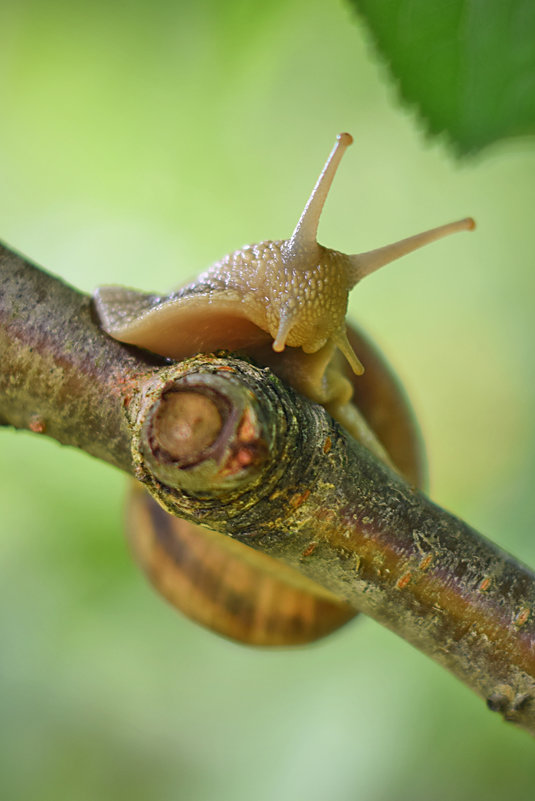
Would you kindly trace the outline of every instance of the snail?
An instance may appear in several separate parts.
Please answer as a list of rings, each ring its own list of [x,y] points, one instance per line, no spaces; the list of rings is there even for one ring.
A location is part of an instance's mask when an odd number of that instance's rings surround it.
[[[222,349],[246,354],[273,371],[313,401],[321,404],[347,431],[415,485],[422,487],[424,470],[421,446],[412,412],[389,366],[365,335],[345,321],[349,292],[360,280],[382,266],[448,234],[475,228],[472,218],[466,218],[362,254],[346,255],[318,244],[316,237],[320,214],[343,153],[353,141],[349,133],[340,133],[290,239],[250,244],[224,257],[191,283],[165,297],[116,286],[99,287],[93,297],[103,330],[116,339],[176,360]],[[314,641],[354,618],[356,611],[310,580],[236,541],[167,514],[139,485],[132,492],[126,524],[135,555],[148,576],[165,597],[190,618],[234,640],[257,645],[291,645]],[[181,547],[170,549],[172,541]]]

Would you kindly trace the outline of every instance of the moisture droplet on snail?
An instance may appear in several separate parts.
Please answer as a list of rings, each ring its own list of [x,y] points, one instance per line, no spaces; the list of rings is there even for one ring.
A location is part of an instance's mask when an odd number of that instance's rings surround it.
[[[103,328],[113,338],[177,360],[203,352],[226,350],[247,354],[291,384],[295,389],[321,405],[353,436],[415,485],[421,487],[424,473],[422,448],[410,407],[390,367],[361,331],[345,323],[349,291],[364,277],[394,260],[447,235],[474,228],[474,220],[466,218],[361,254],[347,255],[320,245],[316,239],[320,215],[341,157],[353,140],[347,132],[339,135],[291,237],[249,245],[224,257],[190,284],[164,297],[115,286],[97,288],[93,299]],[[127,527],[133,550],[152,583],[174,605],[193,620],[231,639],[255,645],[293,645],[313,641],[342,626],[357,612],[318,585],[272,559],[229,538],[167,514],[138,484],[130,498]],[[181,546],[169,554],[170,538]],[[185,557],[177,563],[178,550]]]

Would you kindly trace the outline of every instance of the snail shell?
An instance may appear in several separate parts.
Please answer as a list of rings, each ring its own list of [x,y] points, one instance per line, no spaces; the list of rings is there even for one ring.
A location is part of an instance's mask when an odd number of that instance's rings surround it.
[[[419,487],[424,474],[422,451],[411,411],[398,383],[382,357],[361,333],[345,324],[349,289],[376,269],[445,235],[475,227],[470,217],[365,253],[348,255],[321,246],[316,237],[321,210],[344,151],[353,142],[349,133],[340,134],[290,239],[249,245],[224,257],[192,283],[164,297],[115,286],[96,289],[94,300],[103,329],[112,337],[174,359],[224,349],[247,354],[268,367],[302,393],[322,405],[357,439]],[[225,537],[168,515],[145,493],[135,489],[131,497],[127,528],[135,555],[153,583],[177,607],[193,619],[230,638],[256,645],[288,645],[312,641],[345,624],[356,612],[322,588],[267,557]]]

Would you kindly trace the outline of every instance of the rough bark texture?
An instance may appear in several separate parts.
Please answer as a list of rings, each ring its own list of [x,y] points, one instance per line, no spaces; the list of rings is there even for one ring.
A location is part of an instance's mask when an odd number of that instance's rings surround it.
[[[458,519],[430,502],[353,440],[319,407],[294,393],[265,369],[231,357],[199,356],[178,365],[164,364],[112,341],[96,326],[88,299],[4,249],[0,253],[2,288],[0,296],[0,421],[50,435],[64,443],[78,446],[138,477],[169,511],[230,535],[292,566],[413,643],[464,681],[505,717],[535,734],[535,574]],[[170,392],[198,393],[207,409],[216,404],[223,422],[203,443],[196,458],[162,449],[160,443],[176,441],[162,429]]]
[[[0,349],[1,359],[0,382],[0,417],[13,426],[47,434],[63,443],[78,447],[125,470],[130,471],[130,438],[121,403],[131,381],[133,386],[146,374],[154,371],[154,359],[143,359],[133,350],[123,346],[103,334],[95,322],[90,299],[43,271],[36,269],[19,256],[0,245]]]

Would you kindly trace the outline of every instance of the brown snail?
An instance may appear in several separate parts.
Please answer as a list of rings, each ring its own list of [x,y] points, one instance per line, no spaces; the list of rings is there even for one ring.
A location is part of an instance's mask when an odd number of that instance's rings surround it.
[[[188,285],[164,297],[119,287],[100,287],[95,294],[95,303],[104,330],[116,339],[174,359],[222,349],[249,354],[327,410],[352,435],[419,487],[423,480],[423,457],[411,410],[388,365],[362,333],[345,323],[349,290],[365,276],[393,260],[446,235],[475,227],[470,217],[362,254],[346,255],[317,244],[316,236],[320,214],[339,162],[352,137],[345,133],[340,134],[290,239],[249,245],[226,256]],[[288,645],[312,641],[336,629],[356,614],[355,610],[303,576],[227,537],[170,516],[139,486],[133,491],[128,514],[128,532],[138,559],[154,585],[179,609],[196,621],[235,640],[259,645]],[[181,544],[170,555],[169,542]]]

